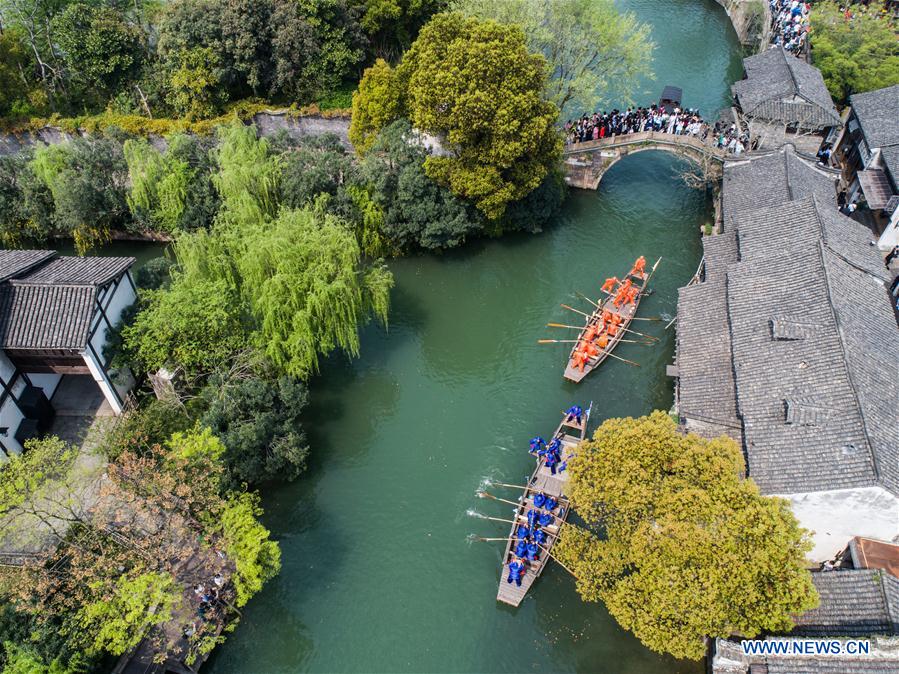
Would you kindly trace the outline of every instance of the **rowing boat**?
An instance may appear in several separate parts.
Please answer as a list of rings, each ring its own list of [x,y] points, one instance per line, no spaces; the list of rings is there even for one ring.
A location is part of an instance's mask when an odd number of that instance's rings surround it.
[[[640,274],[628,274],[625,279],[630,278],[635,280],[634,286],[638,291],[633,304],[626,304],[620,308],[614,306],[614,292],[609,294],[606,298],[595,310],[588,319],[569,355],[565,371],[563,376],[567,380],[578,383],[595,369],[607,358],[624,336],[636,313],[642,298],[646,293],[646,289],[661,259],[659,258],[648,273],[644,271]],[[600,323],[603,310],[623,317],[616,336],[610,339],[606,347],[584,364],[583,371],[575,362],[575,356],[578,346],[582,343],[589,328]]]
[[[551,550],[570,511],[570,504],[565,492],[569,474],[564,470],[554,473],[546,465],[544,457],[539,457],[535,468],[519,501],[503,557],[497,600],[517,607],[549,561],[547,551]],[[554,517],[553,524],[542,528],[548,536],[536,562],[529,562],[520,587],[514,582],[507,582],[509,575],[509,566],[514,558],[513,549],[517,540],[517,529],[520,523],[527,525],[527,512],[532,509],[547,512],[535,506],[533,497],[540,492],[556,498],[559,505],[552,513]],[[592,403],[582,415],[581,424],[565,415],[551,440],[557,438],[561,441],[561,466],[574,456],[574,451],[578,444],[584,440],[592,407]]]

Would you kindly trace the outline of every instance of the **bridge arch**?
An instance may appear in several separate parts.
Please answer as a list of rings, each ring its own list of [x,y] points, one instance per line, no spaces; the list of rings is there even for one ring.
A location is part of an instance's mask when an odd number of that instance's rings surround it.
[[[567,145],[564,152],[566,183],[574,187],[596,190],[604,174],[615,164],[626,156],[648,150],[656,150],[668,152],[689,159],[698,164],[708,160],[724,162],[727,155],[725,151],[716,147],[712,142],[705,142],[693,136],[677,135],[651,131],[637,133]]]

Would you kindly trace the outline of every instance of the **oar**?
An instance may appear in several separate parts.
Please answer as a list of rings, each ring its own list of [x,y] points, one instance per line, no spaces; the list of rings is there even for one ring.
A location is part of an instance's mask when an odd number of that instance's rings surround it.
[[[589,314],[583,312],[573,308],[565,304],[561,304],[562,307],[570,310],[574,312],[582,315],[592,320],[594,317],[593,315]]]
[[[582,293],[575,291],[575,294],[588,302],[596,308],[598,309],[602,308],[598,304]]]
[[[517,525],[520,523],[517,521],[509,520],[505,519],[488,516],[483,515],[478,518],[494,521],[513,524]]]
[[[659,341],[660,338],[625,328],[619,327],[619,330],[649,339]],[[552,323],[548,323],[547,327],[569,328],[570,329],[584,330],[587,326],[582,327],[564,324]]]
[[[629,364],[639,367],[640,365],[637,363],[616,355],[610,352],[609,352],[604,355],[606,355]]]
[[[545,339],[541,339],[537,342],[541,344],[552,343],[578,343],[585,340],[578,339],[576,340],[563,340]],[[654,342],[639,340],[634,340],[620,339],[615,342],[618,343],[635,343],[645,345],[654,345]]]
[[[509,540],[508,538],[492,537],[471,536],[470,539],[471,540],[479,542],[505,541]]]
[[[661,321],[664,320],[660,317],[633,317],[630,320],[654,321]]]
[[[519,489],[532,489],[532,487],[526,486],[509,484],[500,482],[488,481],[489,486],[499,486],[512,488]]]
[[[485,491],[479,491],[476,495],[480,498],[487,498],[509,504],[518,507],[522,506],[522,502],[514,502],[509,500],[494,496]]]

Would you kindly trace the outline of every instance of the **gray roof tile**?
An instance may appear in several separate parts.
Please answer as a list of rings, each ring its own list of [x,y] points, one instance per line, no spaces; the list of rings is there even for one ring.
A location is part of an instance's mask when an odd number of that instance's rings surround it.
[[[841,636],[858,637],[878,634],[891,635],[899,633],[899,623],[891,613],[886,594],[886,584],[898,582],[891,574],[878,570],[855,569],[826,572],[816,572],[811,575],[820,597],[819,607],[796,617],[796,627],[791,634],[813,637],[834,637]]]
[[[56,255],[56,252],[51,250],[0,250],[0,282],[24,273],[35,266],[52,258]]]
[[[94,312],[94,300],[97,289],[91,286],[6,285],[0,287],[0,349],[60,349],[80,352],[86,347],[89,328]]]
[[[799,121],[804,128],[810,128],[839,125],[841,121],[819,70],[802,60],[794,57],[780,48],[773,48],[743,60],[746,78],[733,84],[732,90],[738,100],[741,109],[745,114],[763,119],[788,122]],[[802,98],[801,102],[786,102],[793,97]]]
[[[855,94],[850,97],[850,104],[859,122],[868,145],[872,148],[884,147],[899,144],[899,94],[899,84],[866,93]]]
[[[136,260],[131,257],[59,257],[26,274],[17,277],[13,282],[34,285],[84,285],[101,286],[111,281],[130,268]]]

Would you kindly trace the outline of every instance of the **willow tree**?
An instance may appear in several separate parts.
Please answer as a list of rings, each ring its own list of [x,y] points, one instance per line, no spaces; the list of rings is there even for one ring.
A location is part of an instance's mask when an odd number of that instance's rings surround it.
[[[654,45],[650,38],[649,26],[638,21],[632,12],[621,12],[611,0],[504,0],[500,2],[483,2],[479,0],[453,0],[451,7],[468,15],[522,27],[530,50],[544,55],[549,65],[548,95],[561,110],[592,111],[614,94],[617,98],[610,105],[627,103],[641,79],[649,76]]]
[[[784,499],[762,496],[753,481],[742,478],[744,466],[740,447],[726,436],[712,440],[679,434],[673,421],[661,411],[646,417],[607,420],[596,432],[592,440],[582,443],[570,465],[570,495],[578,513],[588,522],[592,531],[569,525],[554,553],[577,575],[577,590],[584,600],[604,602],[611,615],[649,648],[683,658],[700,659],[705,653],[704,638],[742,634],[750,638],[764,632],[780,632],[793,628],[792,616],[816,606],[818,599],[803,558],[811,546]]]
[[[360,249],[352,230],[336,217],[310,208],[282,211],[273,222],[261,222],[242,233],[241,248],[236,258],[243,296],[255,321],[254,339],[276,367],[288,374],[305,378],[317,369],[320,357],[339,347],[354,357],[359,353],[359,325],[373,315],[386,324],[392,276],[382,264],[362,266]]]

